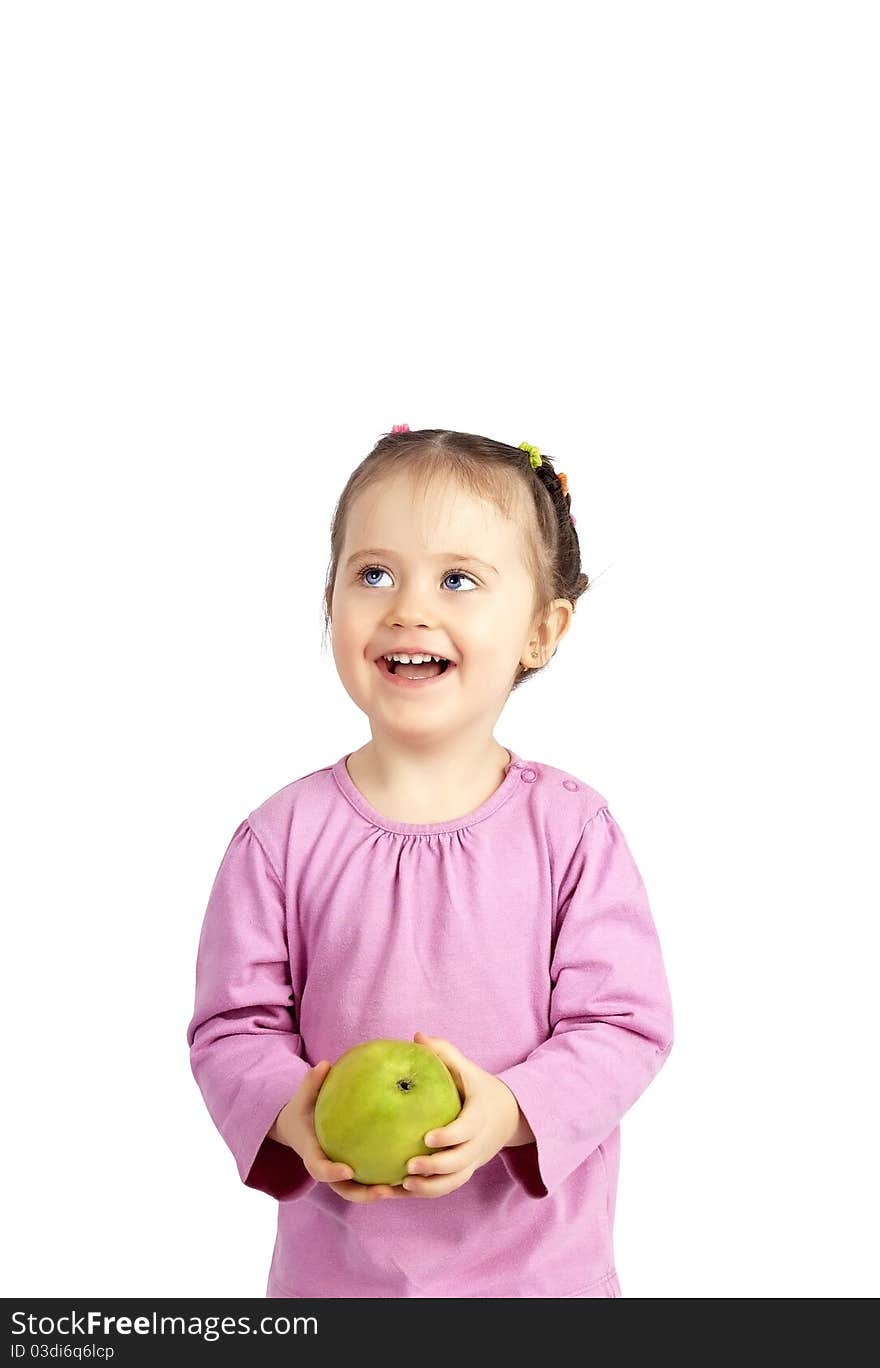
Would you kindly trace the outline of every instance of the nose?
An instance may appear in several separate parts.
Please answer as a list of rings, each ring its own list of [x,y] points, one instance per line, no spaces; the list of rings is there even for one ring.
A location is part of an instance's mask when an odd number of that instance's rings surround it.
[[[420,589],[414,584],[410,583],[399,587],[389,608],[386,618],[386,625],[392,627],[422,628],[430,631],[431,625],[426,619],[424,603],[419,601],[422,593],[429,591]]]

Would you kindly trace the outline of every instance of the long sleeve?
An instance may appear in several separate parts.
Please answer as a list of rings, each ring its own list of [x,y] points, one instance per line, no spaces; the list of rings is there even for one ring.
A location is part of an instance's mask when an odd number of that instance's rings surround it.
[[[277,1115],[296,1090],[308,1069],[296,1020],[286,928],[283,886],[248,819],[235,830],[213,883],[201,931],[196,968],[195,1009],[187,1030],[191,1067],[211,1117],[234,1156],[242,1182],[283,1201],[302,1196],[314,1183],[297,1152],[266,1137]]]
[[[560,888],[559,907],[551,965],[550,1035],[525,1060],[498,1074],[512,1091],[535,1136],[535,1143],[502,1149],[501,1155],[509,1173],[535,1198],[552,1194],[612,1131],[662,1067],[673,1044],[673,1014],[664,963],[645,887],[623,835],[606,806],[589,818]]]

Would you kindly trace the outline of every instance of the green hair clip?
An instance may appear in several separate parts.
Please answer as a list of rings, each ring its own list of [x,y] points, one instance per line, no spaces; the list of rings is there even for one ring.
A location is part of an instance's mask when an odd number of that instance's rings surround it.
[[[543,464],[538,447],[522,441],[517,448],[528,452],[531,466],[536,469]],[[568,491],[567,478],[564,472],[555,472],[561,486],[566,506],[569,510],[569,516],[571,523],[575,526],[576,520],[570,513],[571,496]]]

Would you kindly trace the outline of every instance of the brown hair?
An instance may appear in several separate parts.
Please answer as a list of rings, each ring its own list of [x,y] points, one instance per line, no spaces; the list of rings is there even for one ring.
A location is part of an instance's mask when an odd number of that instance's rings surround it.
[[[581,569],[579,541],[569,513],[570,496],[565,491],[549,457],[541,451],[542,464],[533,469],[527,451],[477,434],[446,430],[425,429],[384,434],[350,476],[335,507],[331,524],[331,556],[324,593],[324,633],[331,627],[330,610],[340,555],[344,545],[347,513],[355,497],[385,476],[405,471],[415,475],[423,495],[434,478],[455,477],[468,492],[494,503],[505,517],[523,515],[524,553],[534,583],[533,620],[543,616],[554,598],[567,598],[574,605],[591,583]],[[511,689],[539,671],[518,666]]]

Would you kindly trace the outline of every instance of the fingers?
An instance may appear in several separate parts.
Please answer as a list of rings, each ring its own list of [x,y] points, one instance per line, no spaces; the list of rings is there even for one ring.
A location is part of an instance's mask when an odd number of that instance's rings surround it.
[[[323,1060],[309,1069],[304,1077],[297,1094],[304,1103],[313,1104],[331,1066],[328,1060]]]
[[[436,1174],[449,1174],[466,1168],[473,1160],[473,1148],[467,1144],[461,1144],[456,1147],[440,1151],[430,1155],[419,1155],[409,1161],[408,1176],[428,1176]]]
[[[462,1169],[457,1168],[454,1172],[439,1174],[432,1176],[409,1176],[405,1179],[406,1189],[411,1195],[422,1198],[433,1198],[445,1195],[459,1187],[469,1180],[475,1170],[476,1165],[472,1164]]]
[[[317,1181],[332,1183],[339,1183],[353,1178],[353,1171],[349,1166],[343,1163],[331,1160],[322,1150],[316,1140],[309,1140],[304,1147],[305,1151],[302,1155],[303,1162],[311,1177]]]
[[[424,1143],[431,1149],[446,1149],[450,1145],[460,1145],[473,1138],[475,1133],[474,1118],[470,1108],[465,1116],[465,1109],[468,1105],[466,1102],[454,1120],[446,1126],[442,1126],[437,1130],[428,1130],[424,1138]]]
[[[432,1037],[420,1031],[416,1031],[413,1038],[416,1043],[429,1049],[440,1058],[450,1071],[461,1099],[467,1095],[466,1073],[470,1077],[471,1062],[457,1047],[444,1038]]]
[[[346,1200],[358,1203],[367,1203],[379,1200],[405,1198],[409,1198],[414,1195],[399,1185],[366,1185],[355,1182],[333,1182],[329,1186]]]
[[[437,1150],[471,1141],[479,1131],[483,1123],[482,1116],[473,1103],[466,1101],[457,1117],[450,1123],[426,1133],[424,1140],[429,1149]]]

